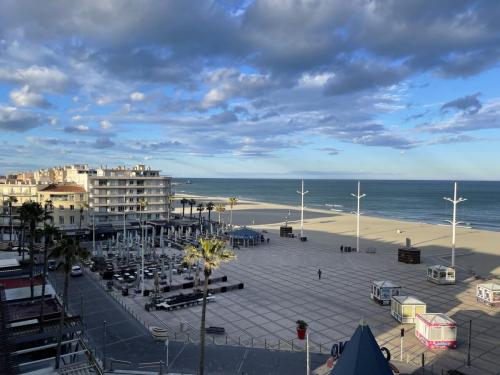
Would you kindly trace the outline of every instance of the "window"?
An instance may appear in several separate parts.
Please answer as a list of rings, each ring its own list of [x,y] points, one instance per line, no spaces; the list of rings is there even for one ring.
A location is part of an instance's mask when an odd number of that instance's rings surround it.
[[[74,205],[70,205],[70,210],[74,210]]]
[[[426,312],[426,306],[424,305],[418,305],[416,306],[415,307],[415,314],[422,314]]]
[[[443,340],[447,341],[451,341],[456,340],[456,327],[443,327],[442,330]]]
[[[409,317],[413,317],[413,306],[403,306],[403,317],[407,318]]]
[[[70,216],[70,224],[74,224],[75,222],[74,216]]]
[[[63,205],[59,205],[59,210],[64,210],[64,206]]]
[[[63,216],[59,216],[59,223],[60,225],[64,225],[64,217]]]

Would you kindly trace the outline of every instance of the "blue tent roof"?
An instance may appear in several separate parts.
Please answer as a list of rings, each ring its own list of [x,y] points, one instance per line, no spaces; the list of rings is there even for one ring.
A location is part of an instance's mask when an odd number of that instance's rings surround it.
[[[236,229],[229,233],[229,236],[233,238],[237,238],[250,239],[260,238],[261,234],[258,232],[248,228],[244,227],[242,228]]]
[[[329,375],[394,375],[390,367],[388,362],[382,353],[368,325],[361,324],[357,328],[344,350],[338,361]]]

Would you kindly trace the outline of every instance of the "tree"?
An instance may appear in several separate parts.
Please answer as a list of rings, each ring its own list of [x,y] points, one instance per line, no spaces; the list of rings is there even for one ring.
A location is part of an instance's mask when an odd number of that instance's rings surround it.
[[[231,197],[230,199],[229,197],[230,211],[230,226],[232,229],[232,221],[233,207],[237,204],[237,200],[238,201],[236,197]]]
[[[7,202],[8,200],[9,210],[9,224],[10,228],[9,241],[10,245],[12,243],[13,225],[12,214],[13,216],[13,203],[17,203],[18,201],[16,197],[14,196],[9,196]]]
[[[201,227],[201,217],[202,213],[205,209],[204,205],[202,204],[204,203],[201,203],[197,205],[197,210],[199,213],[199,223]]]
[[[193,206],[196,205],[196,201],[194,199],[190,199],[188,203],[190,206],[190,219],[192,219],[192,216]]]
[[[221,214],[226,211],[225,206],[225,205],[221,203],[220,203],[216,205],[215,209],[219,216],[218,217],[219,226],[221,223]]]
[[[82,226],[82,222],[84,218],[84,210],[87,210],[89,207],[88,203],[85,203],[85,202],[80,205],[80,211],[79,209],[80,214],[79,221],[79,228],[80,230]]]
[[[87,258],[89,254],[87,250],[81,248],[77,240],[69,237],[63,237],[57,246],[52,251],[49,258],[58,259],[60,262],[59,267],[62,267],[64,274],[63,302],[60,317],[56,359],[55,369],[59,369],[61,353],[61,347],[63,331],[65,312],[67,308],[68,300],[69,276],[72,268],[79,260]]]
[[[211,212],[214,208],[215,206],[213,202],[208,202],[206,205],[206,209],[208,212],[208,220],[210,224],[211,221]]]
[[[235,254],[229,250],[227,250],[224,241],[217,239],[208,239],[200,238],[200,247],[190,246],[186,248],[186,261],[198,261],[203,263],[203,272],[204,276],[203,293],[202,312],[200,326],[200,350],[199,375],[204,375],[205,340],[205,325],[206,313],[207,297],[209,278],[213,271],[213,270],[218,269],[223,262],[227,262],[235,258]]]
[[[180,202],[182,205],[182,218],[184,218],[185,214],[185,205],[189,203],[189,200],[186,198],[182,198],[180,201]]]
[[[35,234],[36,228],[38,223],[42,222],[44,218],[44,211],[42,207],[39,203],[30,201],[28,202],[24,202],[20,208],[19,212],[21,219],[24,223],[28,224],[30,236],[29,254],[30,260],[30,294],[32,301],[34,297],[34,244]]]
[[[44,237],[44,261],[43,265],[42,286],[42,290],[40,310],[40,315],[39,319],[41,328],[43,331],[44,313],[45,290],[46,288],[46,277],[48,270],[48,254],[49,246],[52,246],[54,243],[54,239],[59,233],[58,229],[52,225],[46,225],[45,222],[50,216],[50,215],[45,208],[46,214],[44,221],[44,228],[41,232]]]

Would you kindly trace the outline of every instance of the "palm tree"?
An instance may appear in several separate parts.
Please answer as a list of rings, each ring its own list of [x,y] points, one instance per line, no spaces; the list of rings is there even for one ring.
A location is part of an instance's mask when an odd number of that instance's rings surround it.
[[[80,210],[79,225],[79,229],[81,229],[83,218],[84,220],[84,210],[88,210],[89,206],[89,204],[85,202],[80,205]]]
[[[211,221],[211,212],[214,208],[215,206],[213,202],[208,202],[206,205],[206,209],[208,212],[208,220],[210,224]]]
[[[224,241],[217,239],[208,239],[200,238],[200,247],[189,246],[186,250],[186,261],[190,259],[203,262],[204,283],[203,290],[203,298],[201,319],[200,328],[200,350],[199,375],[204,375],[205,340],[205,327],[206,311],[207,297],[209,278],[213,271],[214,270],[219,268],[222,262],[227,262],[235,258],[235,254],[229,250],[226,249]]]
[[[230,226],[232,229],[232,221],[233,207],[237,204],[237,200],[238,201],[236,197],[231,197],[230,199],[229,197],[230,211]]]
[[[44,222],[44,228],[42,232],[44,239],[44,260],[42,280],[42,290],[40,310],[40,318],[39,316],[41,330],[43,330],[44,314],[44,305],[45,295],[46,281],[46,277],[48,270],[48,251],[49,245],[53,245],[55,238],[59,232],[55,226],[51,225],[46,225],[45,222],[50,216],[46,209],[46,214]]]
[[[34,244],[35,234],[36,228],[38,223],[43,221],[45,215],[44,210],[40,204],[36,202],[28,201],[30,202],[24,202],[19,211],[20,216],[22,221],[28,224],[29,228],[30,236],[30,244],[29,248],[30,264],[30,292],[32,301],[34,297],[34,276],[33,272],[34,264]]]
[[[189,203],[189,200],[186,198],[182,198],[180,201],[180,202],[182,205],[182,218],[184,218],[185,214],[185,205]]]
[[[218,217],[219,226],[221,223],[221,214],[226,211],[225,206],[225,205],[221,203],[220,203],[216,205],[215,209],[219,216]]]
[[[205,209],[204,205],[202,204],[204,203],[201,203],[197,205],[197,210],[199,213],[199,223],[201,227],[201,217],[202,213]]]
[[[60,260],[60,266],[63,266],[64,278],[63,301],[60,318],[55,369],[59,369],[61,353],[61,347],[65,312],[67,308],[69,281],[69,276],[72,268],[80,259],[84,259],[90,256],[88,252],[80,247],[79,242],[75,239],[68,237],[63,237],[59,243],[52,251],[49,258],[55,258]]]
[[[13,211],[13,203],[17,203],[18,201],[16,197],[14,196],[9,196],[7,201],[9,206],[9,216],[10,218],[9,222],[10,230],[9,241],[10,245],[12,243],[13,225],[12,217]]]
[[[193,199],[190,199],[188,203],[190,206],[190,219],[192,219],[192,215],[193,207],[196,203],[197,202]]]

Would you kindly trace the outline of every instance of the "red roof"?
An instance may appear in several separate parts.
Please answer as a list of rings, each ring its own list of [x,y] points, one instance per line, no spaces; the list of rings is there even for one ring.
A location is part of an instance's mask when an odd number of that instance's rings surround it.
[[[48,192],[70,192],[81,193],[85,193],[86,191],[83,187],[79,185],[61,184],[51,184],[46,187],[42,189],[41,190],[41,191]]]
[[[30,286],[30,279],[28,278],[14,278],[12,279],[0,279],[0,284],[3,284],[5,289],[10,289]],[[34,278],[34,285],[40,285],[42,284],[42,280],[41,276],[38,276]]]

